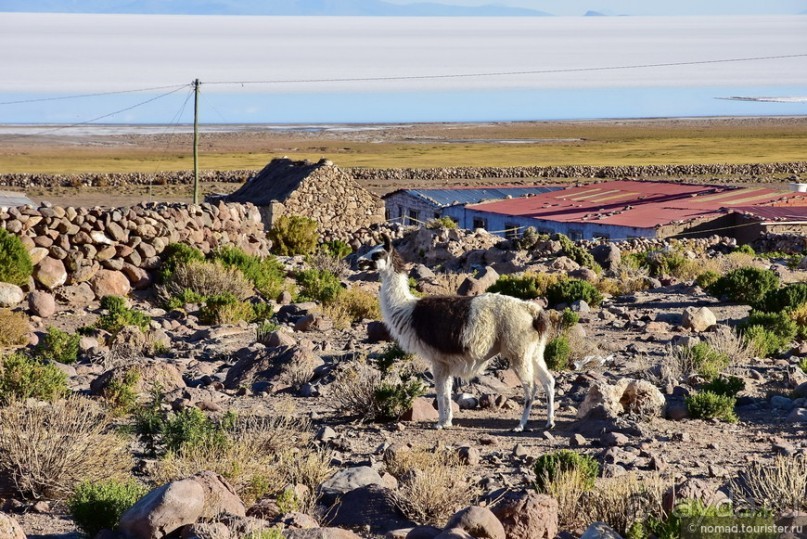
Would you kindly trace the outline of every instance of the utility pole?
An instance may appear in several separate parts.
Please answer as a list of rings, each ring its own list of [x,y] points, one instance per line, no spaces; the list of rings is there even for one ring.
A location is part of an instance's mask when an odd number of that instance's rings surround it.
[[[198,110],[200,87],[200,82],[198,78],[193,81],[194,95],[194,120],[193,143],[193,156],[194,178],[194,183],[193,204],[200,204],[198,156]]]

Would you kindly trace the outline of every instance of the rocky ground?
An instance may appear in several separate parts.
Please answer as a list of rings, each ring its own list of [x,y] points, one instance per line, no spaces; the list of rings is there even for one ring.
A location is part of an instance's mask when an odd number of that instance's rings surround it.
[[[727,373],[742,378],[746,385],[738,400],[736,423],[688,418],[684,398],[695,385],[688,379],[671,380],[661,368],[670,361],[672,346],[708,340],[727,332],[748,314],[749,306],[721,303],[688,280],[649,279],[649,289],[608,297],[597,307],[573,304],[581,319],[573,329],[571,369],[557,372],[557,427],[545,431],[545,400],[535,404],[527,431],[513,433],[524,400],[516,377],[499,361],[480,376],[457,387],[454,428],[436,431],[430,375],[414,363],[428,390],[400,420],[374,422],[345,412],[341,369],[382,354],[388,347],[383,329],[371,319],[338,330],[316,303],[292,303],[287,295],[274,304],[279,329],[258,339],[256,324],[211,326],[200,323],[197,304],[180,311],[161,308],[153,287],[132,293],[132,307],[151,316],[150,347],[139,332],[125,333],[108,345],[101,334],[82,338],[80,362],[62,367],[74,392],[98,395],[127,366],[140,365],[142,378],[137,387],[142,403],[148,399],[149,383],[159,379],[168,406],[177,411],[194,406],[217,418],[230,409],[242,416],[272,416],[282,412],[294,417],[333,467],[318,507],[310,503],[305,514],[283,515],[268,499],[250,508],[234,498],[234,512],[284,521],[290,530],[317,525],[351,530],[364,537],[435,537],[439,529],[392,532],[419,524],[447,527],[447,517],[468,506],[492,507],[506,526],[508,537],[578,537],[591,522],[582,507],[572,513],[545,497],[535,497],[533,464],[540,456],[556,449],[569,449],[595,457],[606,477],[651,478],[710,502],[754,462],[770,463],[776,455],[807,456],[807,375],[797,365],[807,349],[795,342],[793,351],[776,358],[736,357]],[[531,271],[598,279],[550,246],[530,251],[496,249],[499,240],[486,234],[421,230],[407,234],[397,244],[412,268],[413,284],[424,293],[479,293],[498,272]],[[451,467],[453,492],[436,516],[419,514],[399,499],[411,496],[412,477],[394,473],[395,455],[407,450],[452,455],[460,465]],[[7,492],[5,507],[29,537],[77,535],[61,501],[22,500]],[[102,312],[97,301],[59,301],[54,312],[44,311],[29,298],[35,332],[40,336],[50,325],[70,332],[93,323]],[[467,530],[442,537],[503,537],[500,524],[467,524],[483,518],[473,510],[452,523]],[[378,290],[377,276],[343,266],[341,276],[344,286]],[[135,472],[144,482],[154,482],[155,461],[137,443],[131,448],[139,457]],[[215,477],[170,484],[183,496],[193,497],[198,482],[210,492],[225,489]],[[787,282],[803,280],[805,272],[749,256],[746,262],[775,269]],[[730,248],[716,239],[702,242],[700,256],[722,259]],[[288,531],[288,537],[354,537],[336,530],[315,532]],[[607,396],[616,386],[624,389],[630,380],[638,380],[638,397]],[[198,527],[185,530],[183,537],[221,537],[220,533]],[[524,511],[512,521],[503,516],[509,500]],[[307,262],[299,257],[282,259],[288,270],[303,268]],[[134,538],[147,512],[126,525]],[[328,508],[335,496],[342,496],[342,509]],[[697,318],[705,306],[715,320]],[[435,490],[447,488],[435,477],[431,486]]]

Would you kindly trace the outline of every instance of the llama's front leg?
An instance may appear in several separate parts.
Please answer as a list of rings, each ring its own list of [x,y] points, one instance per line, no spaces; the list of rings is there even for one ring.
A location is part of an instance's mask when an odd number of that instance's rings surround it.
[[[437,429],[447,428],[452,426],[453,416],[451,406],[451,395],[453,380],[449,373],[441,369],[439,370],[435,369],[435,386],[437,398],[439,420],[438,418]]]
[[[555,427],[554,415],[555,411],[554,404],[554,394],[555,380],[552,374],[545,368],[538,367],[537,372],[538,377],[541,381],[547,397],[547,419],[546,428],[551,429]]]

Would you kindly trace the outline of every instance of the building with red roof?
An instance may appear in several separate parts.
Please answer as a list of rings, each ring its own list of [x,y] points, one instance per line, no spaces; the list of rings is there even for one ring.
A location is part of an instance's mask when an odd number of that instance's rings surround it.
[[[786,205],[791,214],[797,207],[807,207],[807,193],[788,192],[762,187],[739,187],[662,182],[623,180],[588,184],[540,194],[530,197],[446,208],[443,213],[453,218],[464,228],[482,228],[505,236],[516,233],[526,227],[533,227],[541,233],[562,233],[573,239],[589,239],[600,238],[619,240],[641,237],[655,238],[662,237],[709,235],[713,234],[732,235],[731,231],[747,221],[748,209],[773,208]],[[807,224],[807,216],[799,219]]]

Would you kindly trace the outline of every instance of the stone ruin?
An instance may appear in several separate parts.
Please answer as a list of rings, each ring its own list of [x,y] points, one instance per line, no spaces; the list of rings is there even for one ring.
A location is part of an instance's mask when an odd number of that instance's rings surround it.
[[[348,241],[355,230],[385,221],[384,206],[380,198],[363,188],[347,173],[336,166],[330,160],[323,159],[316,163],[305,161],[294,161],[285,157],[274,159],[261,171],[235,192],[222,198],[228,202],[252,203],[260,209],[264,225],[269,231],[276,219],[285,214],[303,216],[316,220],[322,240],[340,239]]]

